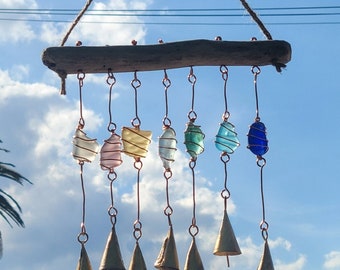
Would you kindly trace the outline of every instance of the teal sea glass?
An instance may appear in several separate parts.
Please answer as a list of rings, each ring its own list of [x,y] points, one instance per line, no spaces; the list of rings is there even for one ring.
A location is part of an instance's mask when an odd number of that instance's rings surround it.
[[[217,149],[228,154],[232,154],[240,144],[235,129],[234,125],[227,121],[222,121],[224,122],[220,123],[220,127],[216,136],[215,141],[215,145]]]
[[[193,159],[197,159],[197,156],[203,152],[204,150],[204,139],[205,135],[204,134],[200,128],[200,126],[196,125],[192,122],[191,121],[187,123],[187,126],[185,132],[184,131],[185,139],[184,144],[186,145],[186,149],[188,153]]]
[[[269,149],[268,145],[268,141],[266,135],[266,129],[265,125],[261,122],[259,121],[255,121],[250,127],[248,134],[248,147],[252,153],[258,156],[261,156],[265,154],[268,150]]]

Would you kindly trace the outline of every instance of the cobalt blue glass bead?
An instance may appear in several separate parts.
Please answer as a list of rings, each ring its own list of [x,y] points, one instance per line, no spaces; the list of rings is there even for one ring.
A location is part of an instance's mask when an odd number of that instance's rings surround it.
[[[248,147],[252,153],[258,156],[262,156],[263,155],[267,152],[269,148],[268,145],[268,141],[266,137],[266,129],[265,125],[261,122],[259,121],[255,121],[250,127],[248,135]]]

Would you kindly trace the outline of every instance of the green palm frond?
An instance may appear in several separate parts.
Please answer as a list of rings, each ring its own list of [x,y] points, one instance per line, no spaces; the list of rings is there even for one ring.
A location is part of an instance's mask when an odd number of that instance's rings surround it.
[[[2,238],[1,231],[0,232],[0,260],[2,258],[3,250]]]
[[[28,179],[23,176],[7,166],[15,167],[14,165],[10,163],[6,163],[0,162],[0,177],[3,177],[8,178],[22,185],[23,183],[23,181],[27,181],[27,182],[32,184]]]
[[[7,217],[7,216],[11,218],[18,226],[24,227],[25,225],[18,212],[19,211],[21,214],[21,208],[14,198],[7,193],[0,189],[0,193],[4,194],[6,196],[4,196],[0,194],[0,215],[6,220],[8,224],[12,227],[12,226]],[[15,205],[18,209],[18,211],[11,204],[6,197],[8,197],[12,203],[16,204]]]
[[[13,227],[9,220],[13,220],[15,224],[20,227],[25,227],[24,223],[20,215],[22,211],[20,206],[16,200],[10,195],[0,188],[0,216],[12,227]],[[13,164],[4,162],[0,162],[0,177],[6,178],[16,182],[22,185],[24,181],[28,182],[28,183],[32,184],[28,179],[17,172],[12,168],[16,167]],[[1,232],[0,230],[0,260],[3,253],[3,246]],[[9,150],[0,147],[0,151],[7,153]],[[1,139],[0,143],[2,143]]]
[[[14,221],[16,225],[24,227],[24,223],[20,215],[21,211],[21,207],[13,197],[0,188],[0,216],[12,227],[10,220]],[[22,185],[24,181],[28,182],[28,183],[32,184],[28,179],[13,169],[15,166],[10,163],[0,162],[0,177],[6,178],[16,182]],[[9,152],[7,149],[1,148],[0,147],[0,151]],[[2,143],[1,139],[0,143]]]

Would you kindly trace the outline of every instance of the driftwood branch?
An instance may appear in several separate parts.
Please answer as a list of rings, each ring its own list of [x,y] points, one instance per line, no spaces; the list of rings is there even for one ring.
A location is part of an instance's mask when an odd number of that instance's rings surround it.
[[[86,73],[107,73],[109,68],[115,73],[124,72],[145,71],[169,69],[193,66],[218,66],[222,65],[231,66],[256,66],[273,65],[279,69],[291,60],[291,45],[285,41],[270,40],[262,41],[223,41],[201,40],[192,40],[190,41],[184,41],[151,45],[123,46],[109,46],[89,47],[85,46],[77,47],[52,47],[48,48],[43,52],[42,59],[43,63],[49,68],[59,74],[64,81],[67,74],[76,74],[80,70]]]

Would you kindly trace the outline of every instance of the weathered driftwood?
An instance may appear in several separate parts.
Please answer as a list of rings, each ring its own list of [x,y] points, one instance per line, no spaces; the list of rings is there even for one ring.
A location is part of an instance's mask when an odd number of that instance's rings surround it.
[[[262,41],[222,41],[200,40],[185,41],[150,45],[122,46],[100,46],[90,47],[86,46],[74,47],[52,47],[48,48],[43,52],[42,59],[43,63],[49,68],[59,74],[62,79],[64,85],[67,74],[76,74],[80,70],[86,73],[107,73],[109,68],[115,73],[123,72],[146,71],[178,68],[192,66],[218,66],[222,65],[233,66],[273,65],[277,67],[283,66],[291,60],[291,48],[289,43],[285,41],[270,40]]]

